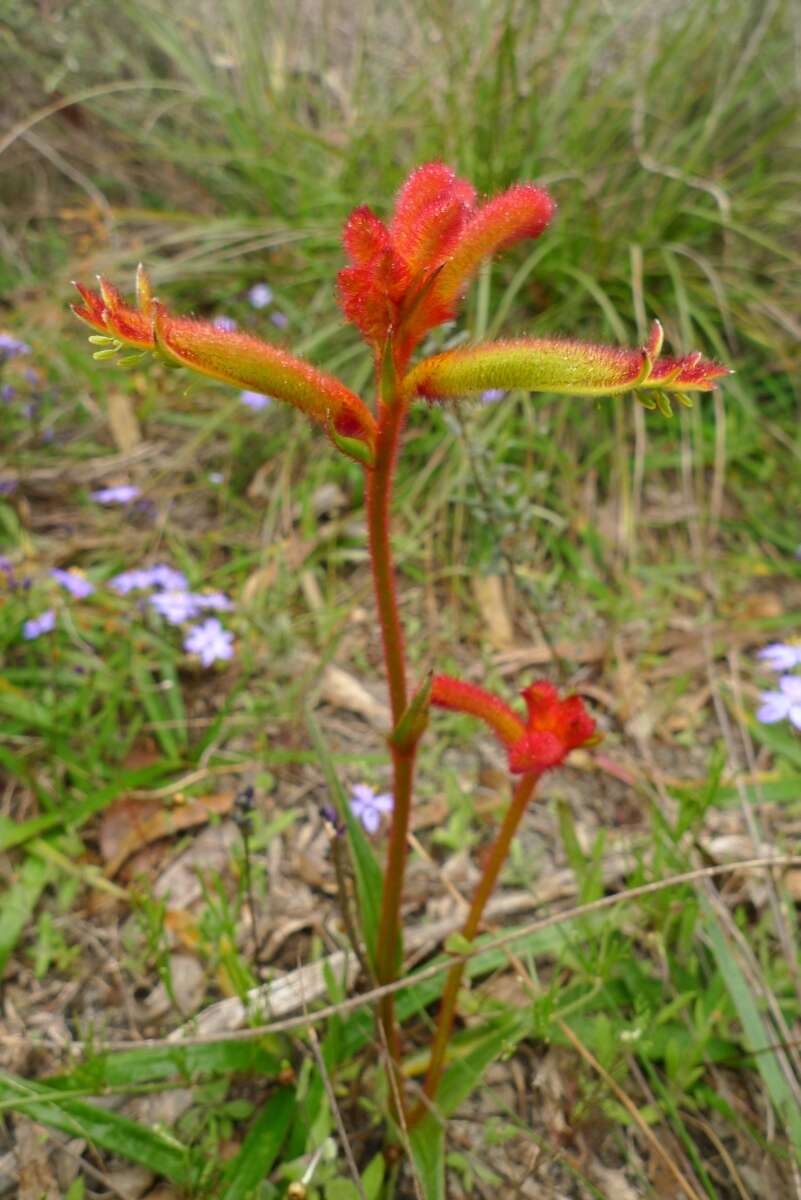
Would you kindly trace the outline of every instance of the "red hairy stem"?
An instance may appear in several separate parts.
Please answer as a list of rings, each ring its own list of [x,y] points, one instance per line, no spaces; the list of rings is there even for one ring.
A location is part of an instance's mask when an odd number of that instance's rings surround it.
[[[472,942],[477,934],[486,904],[495,886],[501,867],[509,852],[510,846],[524,812],[533,795],[540,775],[532,772],[522,776],[516,785],[511,802],[498,835],[490,851],[483,873],[475,891],[469,912],[461,932],[463,938]],[[432,1043],[430,1059],[423,1088],[424,1095],[429,1102],[434,1102],[443,1071],[447,1049],[456,1012],[457,1001],[465,966],[464,961],[457,961],[448,974],[443,994],[436,1032]],[[428,1105],[422,1101],[408,1117],[408,1127],[414,1127],[428,1110]]]
[[[390,512],[393,473],[406,406],[394,395],[380,405],[375,465],[368,474],[367,505],[370,552],[376,600],[381,630],[393,722],[395,728],[407,708],[406,667],[402,631],[397,603],[390,539]],[[393,810],[382,897],[375,971],[380,984],[396,979],[400,958],[400,911],[407,853],[407,842],[416,746],[415,742],[401,750],[392,745],[393,777]],[[401,1051],[400,1038],[395,1019],[394,997],[390,995],[381,1001],[379,1016],[395,1077],[395,1094],[402,1106],[400,1062]]]

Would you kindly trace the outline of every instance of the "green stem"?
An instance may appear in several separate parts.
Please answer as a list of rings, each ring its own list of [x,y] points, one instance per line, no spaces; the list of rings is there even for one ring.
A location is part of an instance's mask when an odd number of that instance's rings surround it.
[[[491,849],[481,878],[474,894],[470,909],[461,933],[463,939],[472,942],[477,934],[485,907],[494,887],[523,814],[535,790],[540,775],[532,772],[522,776],[515,788],[512,800],[497,837]],[[442,999],[436,1032],[433,1041],[423,1091],[428,1103],[421,1102],[409,1116],[407,1125],[412,1128],[427,1112],[429,1104],[434,1101],[444,1068],[446,1054],[456,1011],[457,1000],[465,965],[463,960],[455,963],[448,973]]]

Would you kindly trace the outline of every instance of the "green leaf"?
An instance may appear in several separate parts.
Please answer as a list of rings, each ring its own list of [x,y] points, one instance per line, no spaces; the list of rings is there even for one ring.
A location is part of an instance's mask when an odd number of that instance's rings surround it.
[[[489,1064],[514,1047],[531,1029],[531,1021],[527,1012],[510,1014],[486,1027],[476,1038],[469,1050],[452,1062],[445,1072],[436,1097],[437,1110],[444,1118],[452,1115],[480,1083],[482,1075]]]
[[[736,1009],[745,1034],[745,1040],[750,1050],[760,1051],[776,1042],[776,1035],[771,1026],[762,1017],[753,992],[737,961],[736,955],[708,901],[702,896],[702,908],[706,919],[705,931],[717,964]],[[774,1107],[784,1123],[799,1162],[801,1162],[801,1117],[793,1095],[786,1080],[776,1051],[766,1050],[755,1055],[757,1066]]]
[[[325,776],[329,791],[338,813],[346,825],[354,870],[362,931],[370,964],[375,966],[383,880],[382,871],[360,824],[353,816],[344,790],[338,778],[333,760],[322,736],[319,726],[310,709],[306,710],[307,726]]]
[[[248,1200],[256,1194],[256,1189],[265,1179],[277,1158],[286,1135],[295,1109],[295,1091],[289,1088],[283,1088],[270,1097],[252,1123],[241,1149],[231,1162],[226,1173],[226,1181],[219,1200]]]
[[[162,1081],[189,1080],[198,1075],[237,1072],[254,1072],[266,1077],[276,1077],[281,1067],[280,1057],[256,1042],[222,1041],[198,1046],[182,1046],[179,1042],[170,1047],[159,1046],[115,1053],[104,1053],[89,1059],[69,1073],[47,1079],[47,1086],[56,1089],[119,1088]]]
[[[22,868],[18,879],[3,896],[0,902],[0,977],[10,955],[32,915],[43,889],[55,874],[53,867],[39,858],[31,856],[27,858]]]
[[[445,1191],[445,1125],[428,1114],[411,1132],[409,1138],[413,1164],[420,1190],[425,1200],[446,1200]]]
[[[192,1177],[192,1165],[189,1150],[172,1137],[141,1125],[112,1111],[97,1107],[84,1101],[62,1097],[44,1084],[26,1081],[5,1072],[0,1072],[0,1102],[51,1128],[60,1130],[136,1163],[140,1163],[175,1183],[188,1185]]]
[[[385,1158],[381,1153],[375,1155],[362,1173],[361,1180],[366,1200],[378,1200],[385,1176]]]
[[[64,822],[64,814],[50,813],[21,822],[17,822],[5,817],[0,817],[0,852],[21,845],[40,834],[60,825]]]

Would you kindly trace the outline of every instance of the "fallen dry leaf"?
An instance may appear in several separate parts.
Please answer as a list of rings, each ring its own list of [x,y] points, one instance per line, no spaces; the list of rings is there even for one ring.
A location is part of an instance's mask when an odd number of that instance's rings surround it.
[[[346,709],[363,717],[372,727],[384,732],[391,724],[390,712],[386,705],[374,697],[362,683],[348,672],[334,665],[329,665],[323,673],[321,695],[323,699],[334,707]]]
[[[507,606],[503,578],[497,575],[477,575],[472,578],[472,589],[482,616],[486,624],[489,641],[493,648],[501,651],[509,648],[515,643],[514,626]]]
[[[101,854],[106,864],[106,875],[112,879],[132,854],[153,842],[208,822],[212,815],[226,815],[230,810],[234,800],[234,793],[220,793],[191,799],[185,803],[166,805],[162,800],[144,800],[123,796],[105,811],[101,822],[100,839]]]
[[[18,1177],[18,1200],[59,1200],[60,1189],[49,1161],[48,1151],[49,1137],[47,1130],[22,1114],[15,1114],[14,1121]]]
[[[106,407],[108,420],[113,439],[119,450],[124,454],[129,454],[139,445],[142,439],[139,425],[130,395],[122,392],[112,392],[107,396]]]

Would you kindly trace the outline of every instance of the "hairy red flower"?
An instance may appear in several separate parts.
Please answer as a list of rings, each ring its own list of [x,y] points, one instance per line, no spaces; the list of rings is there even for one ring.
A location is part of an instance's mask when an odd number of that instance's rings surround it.
[[[493,730],[507,750],[510,771],[517,774],[532,773],[540,774],[561,764],[571,751],[593,740],[596,735],[595,723],[586,711],[580,697],[573,694],[561,700],[556,689],[550,682],[538,681],[521,692],[529,713],[525,721],[498,697],[482,688],[448,676],[434,676],[431,693],[431,704],[451,710],[465,712],[485,721]]]
[[[396,357],[402,365],[427,330],[452,317],[461,294],[482,260],[505,246],[523,238],[539,236],[556,208],[548,193],[532,185],[518,185],[477,208],[474,188],[443,163],[431,162],[413,171],[400,190],[388,226],[367,207],[355,208],[344,227],[343,242],[351,264],[338,274],[339,299],[346,316],[379,352],[392,330]]]

